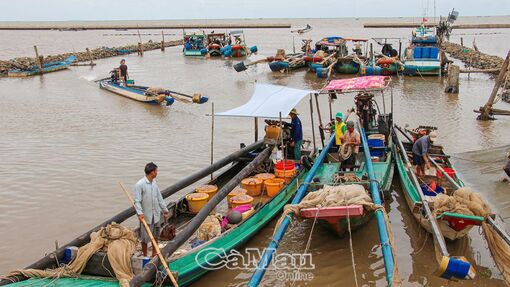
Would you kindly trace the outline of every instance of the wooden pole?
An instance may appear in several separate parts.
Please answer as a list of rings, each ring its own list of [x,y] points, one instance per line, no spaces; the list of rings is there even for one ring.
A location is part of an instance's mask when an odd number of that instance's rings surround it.
[[[138,29],[139,44],[138,42],[139,54],[141,56],[143,56],[144,51],[143,50],[143,43],[141,37],[140,32]]]
[[[320,127],[322,127],[324,128],[321,116],[320,107],[318,99],[319,94],[317,93],[315,93],[315,98],[317,109],[318,117],[320,126],[319,126],[319,133],[321,140],[322,146],[324,147],[325,145],[325,141],[324,143],[325,138],[324,131]]]
[[[93,58],[89,48],[86,48],[86,50],[88,57],[90,61],[90,65],[93,66],[94,66]]]
[[[40,56],[39,55],[38,50],[36,45],[34,45],[34,49],[36,57],[36,62],[38,69],[38,73],[41,74],[43,73],[42,68],[42,61]]]
[[[161,51],[165,51],[165,46],[164,42],[165,42],[164,36],[164,32],[162,30],[161,32],[162,36],[161,47]]]
[[[314,148],[315,151],[316,147],[316,144],[315,131],[313,115],[313,102],[312,95],[310,92],[309,104],[310,102],[310,112],[311,120],[312,132],[312,136]],[[298,160],[300,160],[299,158]]]
[[[215,119],[214,110],[214,102],[212,102],[212,115],[211,134],[211,144],[210,157],[210,161],[211,165],[213,164],[214,154],[214,123]],[[213,178],[213,173],[211,173],[211,181]]]
[[[448,66],[447,79],[447,84],[445,90],[446,93],[452,93],[456,94],[459,93],[459,73],[460,69],[459,66],[455,65],[450,65]]]
[[[165,258],[164,258],[154,237],[152,233],[150,228],[144,218],[139,218],[141,222],[146,230],[151,240],[152,246],[156,251],[159,258],[162,264],[165,269],[167,274],[172,282],[173,286],[179,286],[172,273],[167,263]],[[134,207],[135,207],[135,203],[133,199],[130,194],[121,182],[119,182],[119,184],[122,189],[123,190],[133,206]]]
[[[256,143],[258,140],[258,119],[256,116],[254,119],[254,120],[255,138],[254,136],[255,140]]]
[[[498,91],[507,73],[508,68],[510,59],[510,51],[509,51],[502,66],[499,74],[497,78],[490,96],[486,104],[482,107],[478,110],[482,113],[476,118],[479,120],[487,120],[491,119],[492,107]]]
[[[464,44],[463,41],[463,37],[461,37],[460,40],[460,44],[463,48]]]

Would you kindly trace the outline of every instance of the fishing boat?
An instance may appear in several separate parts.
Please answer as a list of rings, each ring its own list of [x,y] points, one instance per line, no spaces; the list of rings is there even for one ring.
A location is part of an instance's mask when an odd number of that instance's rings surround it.
[[[350,228],[343,225],[344,219],[351,217],[350,212],[354,213],[352,220],[347,220],[348,226],[352,222],[351,230],[360,227],[368,221],[373,214],[376,218],[384,261],[387,282],[390,287],[396,281],[393,252],[388,233],[390,228],[389,223],[384,219],[383,208],[377,208],[371,212],[366,212],[353,205],[344,204],[324,210],[316,209],[316,205],[321,203],[326,189],[340,188],[336,194],[333,202],[339,202],[355,192],[369,205],[367,198],[371,198],[373,204],[380,206],[382,202],[379,194],[378,179],[382,180],[386,189],[391,181],[391,153],[388,154],[386,146],[377,145],[369,146],[365,131],[365,127],[372,132],[378,131],[386,134],[391,131],[382,129],[391,125],[390,116],[377,117],[377,124],[371,116],[373,111],[365,110],[357,127],[361,134],[362,150],[363,158],[357,158],[354,165],[344,165],[337,163],[334,158],[339,156],[331,153],[335,139],[334,130],[329,139],[314,161],[311,168],[297,192],[290,206],[285,208],[285,212],[277,224],[272,237],[247,285],[251,287],[259,286],[283,237],[291,222],[291,218],[297,213],[310,218],[316,218],[321,221],[336,234],[341,235]],[[329,95],[332,99],[337,98],[335,93],[362,92],[379,91],[387,86],[390,78],[379,76],[331,81],[322,89],[319,93]],[[382,152],[381,168],[375,169],[372,161],[376,161],[371,155],[371,151]],[[315,201],[315,206],[300,210],[302,200],[310,197],[309,203]],[[361,169],[367,171],[359,174],[367,178],[351,181]],[[373,98],[359,99],[362,107],[367,104],[371,106],[370,102]],[[378,121],[384,117],[384,123]],[[370,194],[366,189],[367,185],[370,189]],[[347,169],[351,175],[346,176]],[[319,95],[316,92],[316,103]],[[319,122],[321,123],[321,117],[319,112]],[[321,133],[321,140],[324,140]],[[337,186],[327,186],[332,184]]]
[[[206,55],[208,51],[206,46],[205,43],[205,35],[200,33],[184,33],[183,40],[184,46],[183,50],[183,54],[186,56],[202,56]]]
[[[73,62],[77,58],[74,56],[69,56],[66,60],[62,61],[58,61],[50,62],[42,64],[42,74],[63,70],[68,68]],[[39,74],[39,70],[37,65],[35,65],[26,70],[22,69],[13,69],[8,71],[8,77],[27,77],[37,75]]]
[[[222,49],[222,54],[227,57],[239,58],[247,56],[252,53],[256,53],[258,50],[257,46],[248,47],[246,43],[244,32],[243,30],[235,30],[229,32],[228,39],[228,45]]]
[[[313,29],[311,25],[307,24],[305,27],[293,30],[291,30],[291,33],[294,33],[303,34],[312,30]]]
[[[437,38],[432,29],[423,26],[423,25],[413,30],[411,42],[405,50],[404,70],[403,73],[410,76],[419,75],[423,76],[428,75],[437,76],[441,75],[442,70],[440,56],[440,50]]]
[[[203,96],[199,93],[189,95],[173,91],[163,88],[143,86],[135,85],[135,81],[131,79],[127,80],[126,86],[123,82],[119,81],[119,71],[116,69],[111,71],[111,78],[99,81],[99,87],[112,93],[144,103],[170,106],[177,100],[181,102],[202,104],[208,102],[208,97]]]
[[[315,54],[310,59],[306,59],[311,70],[316,73],[317,77],[321,78],[330,76],[334,72],[340,74],[355,74],[359,73],[362,66],[366,60],[366,51],[364,54],[362,45],[366,43],[369,40],[365,39],[345,38],[337,36],[330,36],[319,40],[315,45]],[[348,42],[353,44],[352,53],[349,52]]]
[[[431,232],[431,228],[429,222],[425,219],[423,214],[419,212],[420,208],[424,203],[418,193],[409,173],[407,171],[406,162],[412,162],[412,150],[413,142],[408,141],[402,141],[398,138],[405,150],[396,155],[396,161],[402,188],[407,203],[415,218],[427,231]],[[481,225],[484,220],[483,217],[450,212],[444,212],[436,216],[442,235],[449,240],[455,240],[466,236],[473,227]],[[456,186],[451,183],[437,170],[434,174],[430,174],[423,177],[416,177],[420,185],[421,191],[425,195],[425,199],[430,206],[434,201],[435,197],[439,194],[451,195],[456,190]],[[448,155],[444,153],[443,147],[438,145],[432,145],[429,152],[434,159],[449,175],[453,180],[463,187],[463,185],[449,159]],[[436,129],[435,127],[420,127],[411,132],[412,140],[414,141],[420,137],[427,134]]]
[[[368,168],[366,160],[370,158],[376,179],[381,192],[389,197],[390,189],[394,172],[392,149],[393,144],[388,127],[392,124],[392,113],[377,115],[374,90],[371,86],[369,93],[365,88],[357,88],[355,97],[356,109],[344,121],[351,121],[355,122],[362,139],[362,148],[357,156],[354,166],[347,166],[341,159],[343,149],[328,152],[328,161],[321,164],[316,174],[319,183],[313,184],[315,188],[333,189],[341,195],[346,204],[321,207],[313,207],[301,209],[300,216],[304,218],[313,219],[317,218],[320,222],[336,235],[341,238],[349,231],[353,231],[365,225],[374,216],[373,201],[369,192]],[[341,95],[347,93],[352,93],[350,88],[346,90],[344,88],[354,82],[348,79],[346,80],[334,80],[330,82],[321,90],[325,93],[337,93]],[[385,88],[390,79],[382,77],[380,82]],[[355,205],[346,203],[350,201],[355,201]],[[330,191],[328,197],[334,196]]]
[[[207,42],[208,46],[207,47],[209,56],[214,57],[218,57],[222,55],[221,50],[226,44],[226,34],[224,33],[209,33],[211,34],[207,34]]]
[[[411,165],[412,147],[415,140],[438,128],[427,126],[421,126],[413,130],[404,129],[395,125],[393,130],[395,160],[404,196],[411,212],[420,225],[433,236],[435,246],[438,253],[438,269],[436,274],[447,279],[473,279],[476,273],[474,269],[464,256],[450,256],[444,239],[452,241],[465,237],[474,226],[480,226],[495,263],[503,274],[507,283],[509,282],[506,271],[509,267],[507,259],[510,252],[510,237],[503,227],[495,219],[495,214],[492,213],[488,204],[478,193],[465,186],[444,150],[442,146],[432,144],[429,150],[428,159],[436,170],[419,177],[415,173],[414,169]],[[405,137],[406,141],[401,141],[399,135]]]
[[[187,186],[196,185],[184,196],[167,204],[171,217],[165,222],[165,226],[172,226],[175,231],[173,238],[159,241],[161,252],[166,256],[171,272],[176,274],[179,286],[188,285],[215,267],[216,262],[221,262],[232,251],[239,248],[275,217],[293,196],[308,172],[306,168],[296,166],[293,161],[285,160],[280,167],[270,159],[274,144],[286,139],[288,133],[278,129],[275,134],[273,127],[268,128],[264,142],[260,141],[245,148],[162,191],[163,197],[167,197]],[[266,101],[258,112],[252,108],[246,109],[237,109],[215,114],[215,116],[235,117],[242,116],[270,118],[289,112],[296,102],[308,95],[309,91],[269,85],[257,85],[256,90],[251,102],[260,108],[261,100]],[[104,252],[98,251],[88,260],[80,277],[58,279],[59,286],[83,286],[88,285],[115,286],[119,283],[111,278],[114,273]],[[154,276],[159,262],[156,256],[152,261],[137,252],[131,258],[132,267],[135,277],[130,281],[131,286],[139,286],[146,281],[154,282]],[[59,262],[71,262],[77,253],[75,248],[88,242],[85,238],[97,227],[66,245],[56,253]],[[199,238],[204,220],[214,218],[220,215],[225,215],[221,221],[216,222],[221,231],[207,239]],[[205,186],[197,186],[199,180],[211,173],[231,163],[234,163]],[[43,286],[57,279],[33,279],[8,286]],[[51,254],[33,265],[41,269],[55,267],[55,254]],[[129,209],[99,226],[104,226],[112,221],[122,222],[135,213]],[[224,199],[240,184],[250,196],[243,194],[242,198],[231,197],[228,201]],[[238,207],[246,207],[236,223],[226,215]],[[266,177],[269,171],[277,176],[272,182],[255,180],[261,171]],[[314,150],[302,150],[312,161],[315,156]],[[199,192],[207,186],[210,191],[206,194]],[[282,95],[288,95],[287,101],[281,101]],[[277,189],[272,189],[274,181],[278,183]],[[0,285],[10,282],[4,279]],[[221,252],[210,252],[210,250],[221,250]],[[262,189],[262,181],[266,187]],[[269,89],[274,92],[268,94]]]

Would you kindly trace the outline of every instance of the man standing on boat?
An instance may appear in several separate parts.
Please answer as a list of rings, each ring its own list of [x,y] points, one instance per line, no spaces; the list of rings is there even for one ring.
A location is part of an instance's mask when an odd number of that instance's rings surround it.
[[[428,158],[430,146],[437,140],[437,134],[434,130],[428,135],[423,136],[414,142],[412,150],[413,154],[413,164],[416,165],[416,174],[418,177],[425,176],[425,169],[430,169],[431,165]]]
[[[134,199],[136,208],[136,212],[141,222],[144,218],[150,228],[153,235],[156,240],[159,234],[161,225],[160,221],[162,211],[165,218],[168,218],[169,212],[164,201],[155,179],[157,176],[157,165],[150,161],[145,167],[145,174],[147,175],[138,181],[135,186],[135,197]],[[140,223],[140,237],[142,244],[142,249],[144,256],[147,256],[147,252],[148,244],[151,240],[145,228]],[[154,248],[152,250],[152,257],[156,256],[156,252]]]
[[[343,120],[343,114],[340,112],[338,112],[335,117],[336,122],[332,122],[326,127],[324,127],[320,126],[321,129],[327,131],[331,132],[335,132],[335,147],[331,149],[334,150],[338,151],[339,148],[342,144],[343,135],[345,134],[347,128],[345,123]]]
[[[343,161],[343,164],[345,164],[345,166],[350,166],[351,168],[355,165],[356,157],[359,152],[359,147],[361,142],[361,138],[360,134],[354,127],[354,122],[350,121],[349,120],[346,124],[346,130],[344,134],[343,135],[342,141],[344,145],[348,145],[352,148],[352,152],[349,158]]]
[[[120,77],[123,81],[123,84],[126,88],[127,84],[128,72],[128,68],[126,64],[125,63],[125,59],[122,59],[120,62],[119,71],[120,69]]]
[[[292,120],[291,123],[291,141],[290,146],[294,148],[293,149],[294,159],[299,162],[301,158],[301,148],[303,137],[302,125],[300,119],[298,118],[298,114],[296,109],[294,107],[289,114]]]

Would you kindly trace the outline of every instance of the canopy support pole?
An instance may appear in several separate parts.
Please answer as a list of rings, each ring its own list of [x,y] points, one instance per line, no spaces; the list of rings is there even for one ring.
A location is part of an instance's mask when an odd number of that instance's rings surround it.
[[[317,109],[318,117],[320,126],[318,127],[322,127],[323,125],[323,124],[321,116],[320,107],[318,99],[318,93],[315,93],[315,98]],[[321,139],[322,146],[324,149],[325,144],[324,142],[325,138],[324,131],[320,128],[319,128],[319,132]]]
[[[213,164],[214,154],[214,124],[215,120],[214,111],[214,102],[212,102],[212,115],[211,134],[210,154],[210,161],[211,165]],[[213,180],[213,173],[211,173],[211,180]],[[255,142],[257,141],[256,139]]]
[[[258,117],[255,117],[254,120],[254,127],[255,133],[254,138],[256,143],[258,140]]]
[[[309,98],[310,108],[311,123],[312,129],[312,134],[314,150],[316,149],[316,143],[315,130],[313,112],[313,103],[312,94],[310,94],[310,100]]]

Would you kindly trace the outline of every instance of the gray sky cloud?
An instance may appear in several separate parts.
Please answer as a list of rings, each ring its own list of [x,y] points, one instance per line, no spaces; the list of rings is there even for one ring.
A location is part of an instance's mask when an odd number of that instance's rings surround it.
[[[392,0],[388,1],[372,0],[337,1],[333,0],[311,1],[285,0],[259,0],[255,1],[235,0],[210,1],[202,0],[173,1],[155,0],[12,0],[0,0],[0,21],[27,21],[91,20],[148,20],[171,19],[210,19],[233,18],[302,18],[365,17],[389,17],[422,16],[428,6],[429,16],[433,16],[434,1],[420,0]],[[493,0],[489,1],[471,0],[452,0],[446,1],[436,0],[437,15],[445,15],[453,8],[459,10],[462,16],[510,15],[510,0]]]

